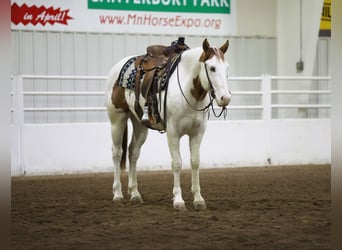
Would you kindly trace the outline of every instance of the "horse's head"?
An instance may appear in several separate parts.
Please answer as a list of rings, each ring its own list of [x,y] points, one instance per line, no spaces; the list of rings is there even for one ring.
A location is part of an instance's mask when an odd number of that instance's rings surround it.
[[[216,101],[218,106],[223,107],[227,106],[231,99],[231,93],[228,87],[228,71],[229,67],[228,63],[224,59],[224,55],[228,49],[229,45],[228,39],[225,44],[220,47],[219,49],[215,47],[211,47],[206,38],[202,45],[203,51],[199,60],[203,63],[203,70],[201,70],[201,79],[204,79],[203,84],[206,84],[205,88],[210,91],[212,96]]]

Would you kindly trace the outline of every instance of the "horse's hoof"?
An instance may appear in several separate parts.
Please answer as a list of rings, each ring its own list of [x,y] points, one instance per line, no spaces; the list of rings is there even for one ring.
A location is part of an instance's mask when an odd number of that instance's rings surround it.
[[[142,204],[143,202],[143,201],[140,195],[138,196],[132,196],[130,200],[132,203],[137,204]]]
[[[186,211],[187,209],[184,202],[176,202],[175,204],[174,202],[174,206],[173,204],[175,210],[180,211]]]
[[[117,196],[113,198],[113,202],[116,203],[121,203],[123,201],[123,197],[121,196]]]
[[[198,201],[194,202],[194,209],[198,211],[199,210],[203,210],[207,209],[205,201]]]

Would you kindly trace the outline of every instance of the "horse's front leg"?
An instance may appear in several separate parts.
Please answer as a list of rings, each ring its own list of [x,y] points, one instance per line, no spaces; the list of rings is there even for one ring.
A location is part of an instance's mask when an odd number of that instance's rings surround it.
[[[184,200],[183,200],[181,187],[180,176],[182,165],[182,161],[179,149],[180,138],[176,136],[172,136],[168,131],[168,143],[172,161],[171,166],[172,164],[172,169],[174,178],[173,197],[173,203],[174,209],[179,210],[186,210],[186,208]]]
[[[203,135],[203,133],[198,133],[194,136],[190,137],[190,142],[189,140],[190,147],[191,159],[192,181],[191,191],[192,191],[194,198],[193,205],[194,203],[194,208],[197,210],[201,210],[206,209],[206,204],[201,194],[200,182],[199,177],[200,152],[200,146]]]

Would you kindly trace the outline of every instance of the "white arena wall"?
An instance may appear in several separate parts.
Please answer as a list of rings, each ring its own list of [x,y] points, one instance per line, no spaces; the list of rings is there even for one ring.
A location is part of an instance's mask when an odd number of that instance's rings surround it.
[[[201,168],[224,167],[258,166],[277,165],[310,164],[327,164],[331,162],[330,151],[330,119],[311,120],[293,120],[273,120],[269,122],[261,121],[210,121],[202,143],[201,152]],[[94,123],[90,124],[59,124],[37,125],[24,125],[23,132],[21,156],[12,156],[22,160],[12,165],[12,175],[60,174],[71,173],[105,172],[113,170],[111,158],[111,146],[110,127],[108,123]],[[155,131],[150,131],[148,138],[142,149],[138,164],[138,170],[170,170],[170,158],[167,143],[166,135]],[[187,136],[181,140],[181,146],[184,168],[189,168],[189,154]]]

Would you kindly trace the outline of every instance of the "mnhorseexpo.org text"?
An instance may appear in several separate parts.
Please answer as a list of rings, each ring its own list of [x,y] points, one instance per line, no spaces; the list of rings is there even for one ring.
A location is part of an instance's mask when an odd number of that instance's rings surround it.
[[[220,29],[222,23],[221,19],[210,19],[190,18],[184,17],[180,15],[173,17],[157,17],[150,14],[141,15],[135,14],[128,14],[125,16],[99,15],[99,19],[101,24],[124,25],[150,26],[171,27],[176,27],[195,28],[193,27],[202,28],[207,28]]]

